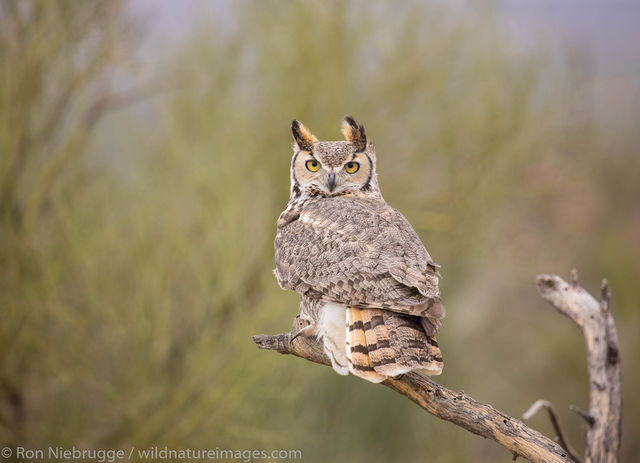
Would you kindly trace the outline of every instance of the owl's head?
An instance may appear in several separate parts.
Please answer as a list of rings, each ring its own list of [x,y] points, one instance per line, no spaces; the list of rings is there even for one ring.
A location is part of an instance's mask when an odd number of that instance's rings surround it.
[[[366,194],[380,194],[378,186],[375,165],[375,153],[372,142],[367,141],[364,127],[348,115],[342,121],[342,133],[347,141],[320,141],[299,121],[293,120],[291,128],[295,142],[291,168],[291,197],[336,196],[351,192],[360,192]]]

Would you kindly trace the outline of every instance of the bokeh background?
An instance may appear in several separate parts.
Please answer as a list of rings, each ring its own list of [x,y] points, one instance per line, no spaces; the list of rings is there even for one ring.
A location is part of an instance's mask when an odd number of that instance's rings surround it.
[[[439,382],[518,417],[539,397],[552,401],[573,444],[582,452],[585,425],[567,406],[589,407],[583,340],[575,327],[543,302],[533,287],[537,273],[567,274],[576,266],[582,284],[597,297],[602,276],[609,279],[622,350],[624,386],[623,462],[640,457],[639,341],[640,269],[640,8],[631,1],[368,2],[364,1],[0,1],[0,6],[0,444],[29,447],[140,448],[156,445],[172,448],[302,449],[304,461],[407,462],[511,461],[511,455],[497,445],[430,416],[394,392],[295,358],[256,350],[251,335],[287,331],[297,310],[297,295],[280,291],[272,274],[275,221],[288,199],[291,118],[299,118],[322,139],[339,139],[340,118],[350,113],[364,124],[377,149],[380,184],[387,201],[407,216],[442,269],[442,293],[449,314],[439,338],[446,364]],[[549,436],[554,432],[543,414],[529,423]]]

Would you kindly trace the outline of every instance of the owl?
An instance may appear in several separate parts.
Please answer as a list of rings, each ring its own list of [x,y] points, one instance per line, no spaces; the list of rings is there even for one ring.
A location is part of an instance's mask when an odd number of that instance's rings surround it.
[[[281,289],[297,291],[300,298],[300,312],[294,320],[291,343],[299,336],[314,336],[320,340],[334,370],[341,375],[353,374],[374,383],[415,370],[433,375],[442,373],[442,357],[434,335],[440,330],[445,313],[438,286],[439,270],[407,219],[384,200],[378,185],[374,145],[367,138],[363,126],[347,115],[341,124],[345,141],[319,141],[300,121],[294,120],[291,127],[294,141],[290,173],[290,200],[278,219],[275,246],[276,277]]]

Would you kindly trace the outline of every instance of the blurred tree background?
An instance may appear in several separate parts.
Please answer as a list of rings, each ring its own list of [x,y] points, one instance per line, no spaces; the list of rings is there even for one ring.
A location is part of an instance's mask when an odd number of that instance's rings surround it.
[[[639,352],[640,190],[638,67],[607,81],[588,51],[541,34],[528,44],[503,22],[497,3],[293,1],[188,2],[170,10],[188,17],[179,35],[170,23],[158,25],[158,11],[170,5],[142,1],[58,2],[1,0],[0,13],[0,444],[30,447],[138,448],[156,445],[172,448],[302,448],[304,461],[407,462],[509,461],[511,456],[500,447],[432,417],[393,392],[303,361],[256,350],[250,336],[287,330],[298,309],[296,295],[280,291],[272,274],[275,221],[288,199],[291,118],[300,118],[321,139],[338,139],[341,117],[350,113],[364,124],[378,151],[380,184],[387,201],[407,216],[443,270],[442,290],[448,313],[440,338],[446,369],[438,381],[517,417],[537,398],[552,400],[574,445],[582,450],[584,424],[567,405],[589,406],[583,339],[573,325],[541,301],[534,289],[535,274],[579,271],[582,284],[597,296],[601,276],[609,278],[622,347],[624,393],[623,461],[639,456],[640,374],[634,368]],[[550,436],[554,431],[542,415],[530,424]],[[602,108],[614,118],[603,124]]]

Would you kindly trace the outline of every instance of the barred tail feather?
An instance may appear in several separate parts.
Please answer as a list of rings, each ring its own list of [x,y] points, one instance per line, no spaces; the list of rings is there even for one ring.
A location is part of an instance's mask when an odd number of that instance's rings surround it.
[[[426,334],[420,318],[380,309],[363,309],[347,307],[347,356],[350,370],[353,374],[373,382],[381,382],[388,376],[397,376],[414,370],[418,370],[430,375],[440,374],[443,366],[442,356],[435,338]]]
[[[384,317],[384,311],[380,309],[361,309],[365,332],[370,359],[375,371],[386,376],[397,376],[409,372],[412,368],[399,363],[398,353],[392,347],[389,330],[385,324]]]
[[[410,370],[419,370],[429,375],[439,375],[442,371],[443,365],[443,361],[440,349],[434,336],[428,336],[425,332],[420,318],[386,311],[383,312],[385,325],[390,333],[391,346],[396,354],[398,363],[410,368]]]
[[[443,368],[443,361],[442,357],[441,352],[437,343],[435,336],[428,336],[427,341],[429,345],[428,351],[431,358],[430,362],[426,362],[424,366],[419,368],[418,371],[420,371],[427,375],[441,375]]]
[[[386,377],[376,372],[371,362],[367,345],[368,345],[362,317],[362,310],[356,308],[348,307],[347,312],[346,335],[346,351],[349,371],[353,374],[374,383],[378,383],[384,381]]]

